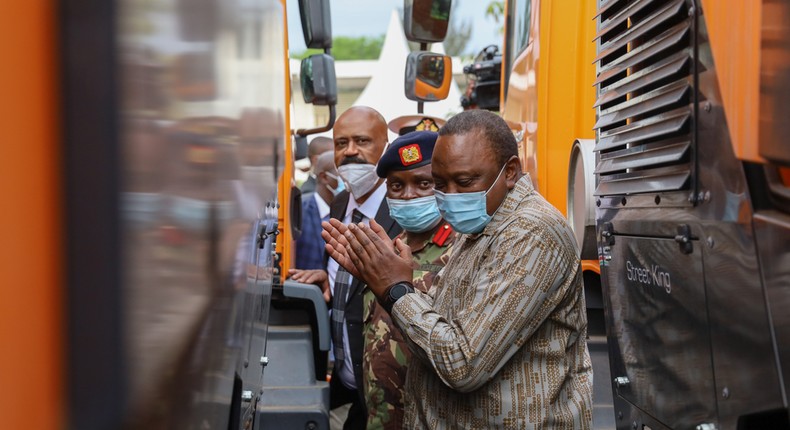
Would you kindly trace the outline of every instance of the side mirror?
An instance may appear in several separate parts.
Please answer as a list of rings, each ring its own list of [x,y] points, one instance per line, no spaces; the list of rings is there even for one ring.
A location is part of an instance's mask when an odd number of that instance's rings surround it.
[[[299,0],[299,7],[304,39],[307,48],[322,49],[328,49],[332,47],[332,37],[329,0]]]
[[[415,101],[437,101],[447,98],[452,80],[452,64],[449,56],[423,51],[411,52],[407,59],[405,77],[405,94],[408,99]]]
[[[421,43],[430,43],[443,41],[446,35],[448,27],[451,8],[452,0],[404,0],[404,31],[408,40]]]
[[[337,102],[337,94],[335,70],[333,58],[329,55],[325,54],[315,54],[302,60],[301,65],[300,80],[303,96],[305,103],[324,106],[329,105],[335,105]]]
[[[303,96],[305,103],[325,106],[329,106],[329,117],[327,125],[321,127],[310,129],[300,129],[295,132],[296,136],[305,136],[330,130],[334,124],[336,111],[337,97],[337,91],[336,78],[334,64],[334,60],[329,54],[315,54],[302,60],[300,74],[300,80]]]

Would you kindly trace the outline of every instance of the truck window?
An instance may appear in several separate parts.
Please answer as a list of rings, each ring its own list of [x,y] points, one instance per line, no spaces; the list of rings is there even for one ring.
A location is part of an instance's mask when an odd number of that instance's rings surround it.
[[[511,68],[513,60],[526,48],[529,42],[529,38],[531,7],[531,0],[511,0],[509,7],[510,12],[508,17],[509,21],[508,26],[510,29],[507,43],[511,46],[508,62],[508,70]]]

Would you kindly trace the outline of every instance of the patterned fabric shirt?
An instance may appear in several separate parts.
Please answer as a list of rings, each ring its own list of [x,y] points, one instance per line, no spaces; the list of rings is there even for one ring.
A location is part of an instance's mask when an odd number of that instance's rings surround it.
[[[363,358],[364,386],[364,394],[368,411],[367,430],[388,429],[403,429],[404,397],[404,386],[406,379],[407,367],[411,354],[399,329],[395,327],[388,313],[380,306],[373,293],[368,288],[364,297],[364,326],[363,330],[364,344]],[[427,292],[431,286],[434,278],[448,260],[456,234],[446,222],[441,222],[430,239],[420,246],[410,248],[415,265],[413,283],[418,290]],[[404,239],[406,231],[399,236]]]
[[[428,293],[407,294],[393,306],[392,318],[405,334],[415,359],[410,363],[406,386],[407,399],[404,428],[589,429],[592,425],[592,368],[586,341],[587,326],[579,260],[574,237],[564,217],[533,189],[529,175],[524,175],[509,193],[481,234],[461,236],[448,263],[435,279],[433,289]]]

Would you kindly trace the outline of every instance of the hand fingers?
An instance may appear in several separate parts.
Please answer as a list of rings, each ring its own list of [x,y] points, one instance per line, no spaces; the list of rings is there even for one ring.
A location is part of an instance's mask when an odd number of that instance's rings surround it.
[[[348,228],[344,235],[347,244],[345,247],[346,256],[349,262],[353,265],[355,270],[353,271],[347,267],[345,268],[356,277],[359,277],[359,271],[364,269],[368,256],[364,249],[364,247],[360,244],[355,232],[359,230],[359,226],[351,224]]]
[[[386,234],[380,226],[378,226],[379,233],[377,233],[374,226],[361,228],[366,235],[371,244],[373,244],[379,253],[387,255],[387,254],[394,253],[394,248],[391,240]],[[380,235],[383,234],[383,237]]]
[[[395,241],[395,246],[398,251],[399,256],[402,260],[410,262],[412,261],[412,257],[410,248],[398,237]]]
[[[326,253],[332,258],[340,265],[347,268],[348,263],[348,259],[344,253],[339,252],[337,248],[333,247],[330,243],[325,246]]]
[[[366,231],[370,229],[365,224],[361,223],[357,225],[349,225],[349,232],[345,234],[347,238],[350,237],[348,233],[352,233],[354,238],[358,241],[361,246],[366,247],[371,246],[371,241]]]
[[[355,258],[350,256],[350,254],[341,253],[335,248],[331,245],[327,244],[325,248],[327,252],[338,264],[344,268],[355,277],[361,279],[360,273],[356,266],[354,262]]]
[[[366,234],[362,230],[360,226],[352,224],[344,235],[348,243],[347,251],[352,260],[357,259],[362,264],[368,257],[365,247],[370,245],[370,241]],[[355,261],[353,262],[356,264],[359,262]]]
[[[343,232],[344,234],[348,227],[339,220],[332,218],[329,220],[329,224],[334,228],[338,230],[342,234]]]
[[[330,237],[336,240],[340,243],[346,245],[343,235],[347,230],[346,226],[342,224],[338,224],[338,220],[331,219],[330,222],[332,223],[323,222],[321,226],[325,229],[322,232],[322,237],[328,244],[330,241]],[[336,224],[343,228],[335,228]]]
[[[321,232],[322,237],[327,244],[331,244],[332,246],[336,248],[344,246],[346,246],[347,242],[341,237],[336,238],[330,235],[331,234],[326,231]],[[339,239],[343,239],[342,243],[337,240]]]
[[[370,220],[370,229],[380,238],[384,241],[386,242],[390,242],[389,237],[383,227],[374,220]]]
[[[325,302],[329,303],[331,300],[331,292],[328,280],[329,279],[325,279],[321,286],[323,298],[324,298]]]
[[[332,239],[327,244],[325,248],[329,254],[329,247],[336,253],[340,255],[345,258],[348,258],[348,253],[347,246],[337,242],[336,240]],[[332,254],[329,255],[334,258]]]
[[[322,277],[320,272],[313,272],[308,274],[303,278],[302,282],[308,284],[317,284],[323,281]]]

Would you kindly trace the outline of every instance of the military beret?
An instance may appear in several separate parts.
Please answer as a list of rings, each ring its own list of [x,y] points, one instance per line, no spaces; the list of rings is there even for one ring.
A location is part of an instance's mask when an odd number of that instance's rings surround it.
[[[392,142],[387,148],[381,157],[376,168],[376,172],[379,177],[385,178],[390,171],[395,170],[408,170],[430,164],[434,146],[439,134],[433,131],[415,131],[399,137]]]
[[[404,115],[391,120],[388,124],[388,128],[393,132],[401,136],[407,133],[415,131],[421,131],[425,130],[430,131],[438,131],[439,128],[444,125],[446,121],[440,118],[424,115]]]

